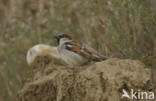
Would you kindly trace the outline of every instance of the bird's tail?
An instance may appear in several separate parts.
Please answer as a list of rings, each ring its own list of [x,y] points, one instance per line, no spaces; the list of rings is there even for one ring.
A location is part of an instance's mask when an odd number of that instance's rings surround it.
[[[109,58],[107,56],[97,55],[93,55],[92,57],[92,61],[97,61],[95,62],[101,61],[103,61]]]

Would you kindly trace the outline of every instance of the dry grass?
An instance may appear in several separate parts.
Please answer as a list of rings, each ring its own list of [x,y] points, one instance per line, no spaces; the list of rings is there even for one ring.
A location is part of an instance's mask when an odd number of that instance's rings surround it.
[[[5,16],[1,18],[0,29],[0,46],[2,46],[0,50],[0,65],[1,63],[0,69],[1,73],[0,74],[0,99],[3,99],[7,101],[11,101],[11,100],[17,91],[23,84],[23,79],[28,68],[25,58],[26,53],[29,48],[36,44],[41,43],[56,45],[52,37],[53,34],[63,33],[67,33],[72,34],[75,38],[80,40],[88,44],[103,54],[112,57],[126,58],[139,59],[145,58],[148,56],[152,56],[156,55],[154,48],[156,52],[156,13],[149,7],[148,2],[140,0],[113,0],[109,1],[93,0],[92,1],[88,0],[83,1],[59,0],[47,0],[45,3],[44,0],[23,0],[21,3],[20,0],[0,0],[3,5],[0,9],[3,8]],[[15,2],[19,1],[19,3]]]

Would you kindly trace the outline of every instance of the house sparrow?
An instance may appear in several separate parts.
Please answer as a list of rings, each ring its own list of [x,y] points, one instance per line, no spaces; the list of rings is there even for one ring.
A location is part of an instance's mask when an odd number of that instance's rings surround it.
[[[57,49],[58,53],[63,60],[68,64],[71,66],[75,66],[82,65],[90,61],[99,61],[106,60],[107,58],[107,57],[99,55],[98,53],[97,55],[97,52],[78,41],[77,40],[73,40],[71,36],[66,34],[62,34],[58,35],[55,35],[54,37],[57,41],[58,46]]]

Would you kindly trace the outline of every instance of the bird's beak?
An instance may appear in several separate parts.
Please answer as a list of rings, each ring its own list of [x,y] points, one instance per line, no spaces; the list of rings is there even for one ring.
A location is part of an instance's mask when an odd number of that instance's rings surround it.
[[[54,35],[53,38],[58,39],[59,39],[59,36],[58,35]]]
[[[57,43],[58,44],[59,44],[60,36],[58,35],[54,35],[53,38],[56,39]]]

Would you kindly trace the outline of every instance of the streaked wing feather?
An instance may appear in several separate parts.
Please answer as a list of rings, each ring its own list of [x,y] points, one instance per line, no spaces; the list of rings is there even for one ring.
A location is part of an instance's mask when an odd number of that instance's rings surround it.
[[[91,58],[91,53],[84,47],[82,45],[79,41],[69,41],[71,42],[66,42],[65,45],[66,45],[66,49],[67,49],[74,52],[79,54],[85,57],[85,58],[89,58],[87,59]]]
[[[89,60],[96,61],[102,61],[107,59],[109,58],[100,54],[92,48],[86,45],[87,44],[82,44],[82,43],[76,40],[73,41],[73,40],[69,42],[64,43],[66,44],[66,49],[67,49],[74,52],[79,54],[89,59]]]
[[[85,44],[83,44],[83,47],[85,47],[85,49],[89,51],[91,54],[92,52],[92,60],[95,61],[102,61],[108,59],[108,57],[100,54],[94,49]]]

